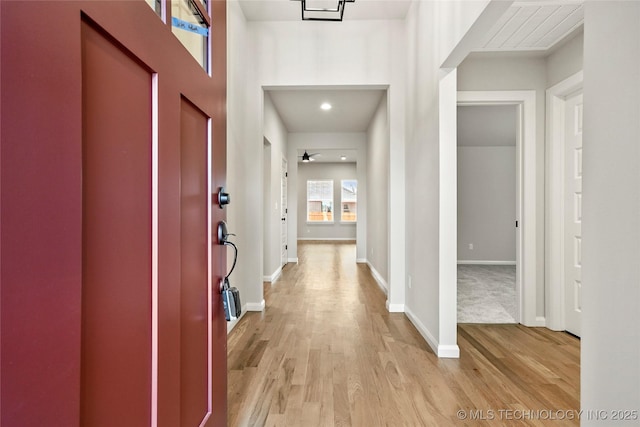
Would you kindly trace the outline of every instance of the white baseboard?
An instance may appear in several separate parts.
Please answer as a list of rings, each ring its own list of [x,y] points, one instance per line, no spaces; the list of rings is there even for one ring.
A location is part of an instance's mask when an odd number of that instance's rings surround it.
[[[356,242],[356,238],[322,238],[318,237],[314,238],[304,238],[300,237],[296,240],[303,241],[351,241]]]
[[[435,353],[438,358],[460,358],[460,351],[458,345],[440,345],[423,323],[414,315],[410,309],[405,307],[405,314]]]
[[[368,260],[365,258],[357,258],[356,261],[356,263],[361,263],[368,264]]]
[[[371,272],[373,277],[380,288],[385,294],[386,295],[388,295],[388,285],[386,281],[380,274],[373,266],[371,263],[366,260],[365,261]]]
[[[298,259],[297,257],[295,258],[288,258],[288,262],[293,263],[299,264],[298,263]]]
[[[458,260],[457,263],[459,265],[516,265],[516,261],[507,261],[487,260]]]
[[[460,350],[458,345],[439,345],[438,347],[437,356],[440,358],[460,358]]]
[[[261,303],[246,303],[242,308],[242,312],[239,318],[231,320],[227,322],[227,334],[229,334],[235,327],[248,311],[256,311],[260,312],[264,311],[265,306],[265,302],[263,299]]]
[[[263,276],[263,281],[266,282],[273,282],[281,275],[282,271],[282,266],[281,266],[270,276]]]
[[[433,352],[437,354],[438,346],[438,342],[428,330],[420,320],[418,320],[411,310],[408,308],[405,309],[405,314],[407,317],[426,341],[428,345],[432,348]]]
[[[405,312],[405,305],[403,304],[390,304],[388,299],[386,302],[386,307],[389,312],[400,313]]]
[[[247,303],[244,307],[243,313],[245,311],[253,311],[260,312],[264,311],[265,307],[265,301],[264,299],[259,303]]]
[[[521,322],[524,326],[531,327],[546,327],[546,317],[542,316],[536,316],[535,321],[533,322]]]

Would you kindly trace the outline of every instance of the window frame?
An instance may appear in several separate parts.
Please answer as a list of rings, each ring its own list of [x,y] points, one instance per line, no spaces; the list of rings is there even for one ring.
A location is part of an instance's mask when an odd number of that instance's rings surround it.
[[[212,10],[211,2],[215,0],[145,0],[145,2],[151,9],[169,29],[174,36],[190,54],[208,76],[212,76],[212,34],[211,34],[213,22],[211,10]],[[203,38],[200,54],[197,49],[193,49],[193,43],[195,39],[189,40],[189,36],[193,36],[193,33]],[[174,6],[179,10],[185,9],[189,11],[184,17],[181,12],[180,17],[173,16],[174,10]],[[188,18],[194,16],[197,22],[191,22]]]
[[[340,184],[340,222],[348,224],[357,224],[357,214],[358,200],[357,196],[358,180],[356,179],[341,179]],[[343,196],[344,182],[355,182],[355,201],[345,201]],[[345,220],[343,216],[345,212],[344,211],[345,204],[352,203],[355,205],[354,213],[356,218],[352,220],[346,219]]]
[[[306,202],[306,220],[307,224],[335,224],[335,206],[334,183],[334,179],[307,179]],[[322,205],[325,201],[329,201],[331,203],[329,212],[331,213],[331,220],[316,220],[310,219],[309,202],[321,202],[321,212],[325,212],[322,209]],[[331,191],[331,198],[326,198],[310,199],[309,194],[309,187],[310,183],[330,183],[329,187]]]

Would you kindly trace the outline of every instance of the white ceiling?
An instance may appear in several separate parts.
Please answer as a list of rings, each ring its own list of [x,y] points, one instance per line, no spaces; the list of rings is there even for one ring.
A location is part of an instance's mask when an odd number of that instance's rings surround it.
[[[247,21],[296,21],[301,20],[301,0],[238,0]],[[344,11],[344,20],[376,20],[403,19],[405,18],[411,2],[407,0],[356,0],[358,1],[346,3]],[[308,22],[311,25],[319,23]]]
[[[384,91],[364,89],[360,90],[333,90],[311,89],[291,89],[289,90],[271,90],[267,91],[271,98],[275,107],[289,132],[365,132],[376,110]],[[328,111],[321,110],[320,105],[324,102],[328,102],[332,105],[332,109]]]
[[[517,1],[511,6],[486,35],[481,45],[476,51],[486,51],[490,52],[501,51],[546,51],[579,29],[584,21],[584,12],[582,0],[576,1],[569,0],[557,1],[551,0],[549,1]]]

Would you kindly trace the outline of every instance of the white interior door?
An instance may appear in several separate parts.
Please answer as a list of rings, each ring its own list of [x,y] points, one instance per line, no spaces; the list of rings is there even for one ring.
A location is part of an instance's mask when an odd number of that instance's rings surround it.
[[[564,252],[565,256],[564,265],[565,308],[565,329],[579,337],[581,333],[581,298],[582,276],[581,272],[582,238],[581,230],[582,210],[582,153],[583,97],[581,92],[567,98],[565,104],[565,164],[564,237]]]
[[[287,206],[287,161],[284,157],[282,160],[281,189],[281,243],[282,247],[281,252],[281,265],[283,266],[287,264],[288,260],[287,225],[287,215],[288,211]]]

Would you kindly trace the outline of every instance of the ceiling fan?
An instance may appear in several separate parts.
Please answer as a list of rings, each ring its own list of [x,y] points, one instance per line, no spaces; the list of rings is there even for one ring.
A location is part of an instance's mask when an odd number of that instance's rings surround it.
[[[306,163],[311,161],[315,161],[314,156],[318,156],[321,154],[319,153],[312,153],[310,154],[305,150],[302,156],[297,156],[302,159],[302,162]]]

